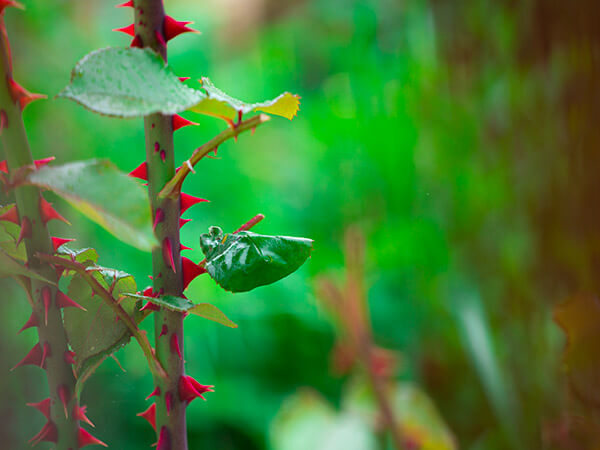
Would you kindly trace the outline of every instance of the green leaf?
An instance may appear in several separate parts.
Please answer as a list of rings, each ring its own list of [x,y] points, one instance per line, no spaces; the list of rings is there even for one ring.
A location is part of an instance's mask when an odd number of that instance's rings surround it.
[[[135,293],[136,294],[127,294],[128,297],[144,301],[148,301],[156,305],[172,311],[185,312],[214,321],[228,327],[236,328],[239,326],[232,321],[220,310],[212,304],[206,303],[195,304],[188,299],[179,297],[171,296],[151,297]]]
[[[206,257],[205,267],[212,278],[223,288],[232,292],[245,292],[260,286],[271,284],[289,275],[299,268],[307,259],[310,255],[313,241],[309,239],[293,237],[261,235],[247,231],[224,235],[219,227],[210,227],[208,234],[203,234],[200,238],[200,245]]]
[[[232,321],[219,309],[215,306],[211,304],[207,303],[200,303],[191,308],[188,312],[195,315],[214,321],[228,327],[237,329],[238,325]]]
[[[403,439],[414,443],[416,448],[424,450],[455,450],[457,446],[452,434],[433,402],[427,394],[411,382],[393,382],[388,385],[388,399],[395,418],[402,432]],[[352,412],[363,417],[363,422],[369,423],[374,430],[380,420],[380,408],[376,400],[370,385],[361,379],[357,378],[352,381],[344,394],[342,405],[344,411]]]
[[[318,394],[311,390],[303,389],[286,400],[273,422],[270,433],[271,447],[275,450],[374,450],[378,448],[375,436],[368,424],[357,415],[345,412],[339,413]]]
[[[11,222],[5,221],[0,221],[0,249],[11,257],[24,262],[27,258],[25,245],[23,241],[17,246],[16,244],[20,231],[20,226]],[[4,214],[14,206],[14,204],[8,204],[10,205],[0,206],[0,215]]]
[[[63,198],[90,219],[102,226],[122,241],[142,250],[150,251],[155,243],[155,239],[151,224],[151,217],[146,193],[139,182],[120,171],[108,160],[90,160],[49,167],[45,167],[32,172],[24,182],[51,190]]]
[[[255,112],[263,112],[284,117],[291,120],[295,117],[299,109],[299,96],[286,92],[271,100],[257,103],[247,103],[234,98],[230,96],[214,86],[208,78],[202,77],[202,90],[206,93],[206,97],[202,99],[189,110],[199,113],[214,116],[228,120],[236,120],[239,114],[245,114]]]
[[[78,390],[103,360],[128,343],[131,335],[128,329],[107,304],[97,295],[92,295],[92,289],[86,281],[78,276],[74,276],[69,284],[68,295],[84,307],[87,311],[74,308],[67,308],[63,311],[65,327],[70,344],[75,354],[75,369],[78,380]],[[113,296],[116,300],[128,293],[135,292],[137,288],[132,276],[124,272],[92,265],[88,270],[94,272],[94,276],[105,289],[112,289]],[[120,304],[126,312],[133,316],[135,311],[135,300],[124,297]]]
[[[74,261],[78,263],[85,264],[95,264],[98,260],[98,255],[96,250],[92,248],[76,249],[70,248],[67,244],[63,244],[58,250],[58,256],[64,257]]]
[[[25,276],[29,278],[36,279],[55,285],[56,283],[40,275],[24,266],[22,263],[16,260],[0,249],[0,278],[11,277],[17,275],[21,275]]]
[[[58,95],[75,101],[94,112],[106,115],[120,117],[139,117],[155,113],[174,114],[186,110],[201,101],[206,95],[200,91],[192,89],[182,83],[160,56],[149,49],[129,48],[107,48],[91,52],[78,62],[72,72],[70,84]]]

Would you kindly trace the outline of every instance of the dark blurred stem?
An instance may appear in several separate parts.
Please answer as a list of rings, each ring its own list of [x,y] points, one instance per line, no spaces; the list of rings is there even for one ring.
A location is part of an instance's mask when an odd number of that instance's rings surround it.
[[[39,323],[38,329],[39,345],[48,347],[49,353],[45,361],[45,368],[51,400],[51,421],[55,424],[57,433],[56,450],[79,449],[78,438],[79,424],[73,414],[65,415],[65,409],[58,395],[58,388],[64,385],[70,397],[66,410],[73,411],[78,401],[75,392],[75,381],[71,365],[65,361],[65,354],[68,349],[67,339],[62,320],[61,312],[54,300],[48,305],[47,320],[43,301],[43,292],[49,293],[50,299],[55,299],[57,287],[37,280],[31,280],[30,295],[33,300],[33,309]],[[11,174],[20,167],[29,166],[33,167],[34,163],[23,123],[22,112],[18,102],[12,98],[8,83],[12,78],[11,65],[7,51],[8,44],[4,30],[3,15],[0,15],[0,63],[3,76],[0,85],[0,117],[3,125],[0,136]],[[21,222],[28,221],[32,230],[24,240],[27,254],[28,267],[37,272],[48,280],[59,281],[55,271],[49,264],[40,262],[34,255],[38,252],[53,253],[52,243],[47,227],[42,219],[39,206],[41,194],[38,188],[31,186],[20,186],[15,189],[16,202]]]
[[[159,198],[158,193],[175,174],[172,117],[159,114],[144,117],[149,196],[153,218],[161,209],[160,215],[163,219],[157,224],[155,232],[160,246],[152,251],[154,291],[162,295],[182,296],[183,289],[179,226],[180,208],[180,197]],[[169,378],[154,377],[155,385],[160,388],[160,394],[156,399],[156,425],[157,437],[164,440],[162,444],[171,450],[187,450],[186,414],[186,404],[180,400],[178,393],[178,383],[184,373],[184,361],[174,349],[173,343],[177,343],[180,351],[183,356],[183,314],[162,309],[154,313],[155,323],[155,344],[156,356],[167,372]],[[136,35],[144,47],[150,47],[167,60],[167,49],[163,42],[165,14],[162,0],[134,0]],[[170,265],[170,258],[163,257],[163,248],[169,247],[175,271]]]

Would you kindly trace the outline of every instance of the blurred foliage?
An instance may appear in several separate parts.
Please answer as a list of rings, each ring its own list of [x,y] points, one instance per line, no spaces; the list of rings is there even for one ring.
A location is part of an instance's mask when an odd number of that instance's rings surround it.
[[[311,386],[333,405],[339,405],[344,381],[329,374],[328,354],[334,343],[334,331],[313,297],[313,275],[342,266],[341,237],[347,224],[359,223],[366,232],[370,306],[377,343],[403,352],[400,380],[418,383],[433,401],[463,449],[587,448],[578,439],[581,417],[572,413],[575,400],[565,383],[560,356],[566,342],[552,319],[552,305],[575,291],[599,291],[600,237],[595,200],[600,188],[597,119],[600,115],[598,80],[600,40],[600,8],[590,0],[573,3],[554,0],[494,1],[290,0],[214,1],[166,0],[166,8],[177,20],[194,20],[202,36],[181,36],[170,45],[170,62],[178,76],[208,77],[233,96],[250,100],[270,98],[285,90],[302,95],[301,112],[291,124],[281,118],[219,149],[219,160],[204,160],[186,183],[186,191],[212,200],[185,213],[196,220],[182,229],[184,243],[194,248],[185,256],[200,261],[199,234],[215,223],[232,230],[258,212],[267,215],[255,232],[306,236],[315,240],[313,257],[299,272],[272,286],[232,296],[201,277],[189,286],[190,298],[212,302],[240,326],[233,330],[201,319],[186,321],[185,355],[189,372],[203,383],[216,385],[215,392],[187,409],[191,449],[266,449],[272,420],[290,395],[302,386]],[[129,45],[126,36],[109,31],[131,22],[131,12],[105,1],[25,0],[27,11],[6,11],[17,81],[52,98],[68,82],[70,70],[83,55],[96,48]],[[143,122],[99,117],[63,100],[50,100],[29,106],[25,118],[35,158],[55,155],[61,163],[92,157],[108,158],[128,172],[144,159]],[[97,428],[96,435],[117,448],[144,449],[154,441],[151,428],[135,414],[145,409],[152,382],[140,349],[130,346],[116,354],[127,373],[108,360],[86,384],[82,400]],[[39,370],[28,367],[13,375],[7,371],[34,343],[33,331],[13,336],[29,316],[26,300],[15,283],[2,280],[0,356],[0,432],[5,448],[21,448],[44,420],[22,406],[44,396]],[[76,237],[79,245],[96,247],[104,264],[134,274],[140,288],[151,267],[148,255],[122,243],[57,199],[51,199],[73,226],[51,224],[53,235]],[[192,150],[224,128],[218,119],[204,118],[199,127],[186,127],[176,135],[176,158],[182,162]]]

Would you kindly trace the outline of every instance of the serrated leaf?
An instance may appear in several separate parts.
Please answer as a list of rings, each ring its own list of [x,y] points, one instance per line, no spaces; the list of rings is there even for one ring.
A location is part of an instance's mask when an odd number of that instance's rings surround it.
[[[66,244],[63,244],[57,251],[58,256],[64,257],[81,264],[95,264],[98,260],[98,255],[96,250],[92,248],[73,249]]]
[[[183,84],[159,55],[147,48],[107,48],[91,52],[78,62],[72,72],[70,84],[58,95],[75,101],[94,112],[117,117],[139,117],[155,113],[174,114],[185,110],[196,104],[204,98],[205,94],[198,90],[192,89]]]
[[[87,217],[102,226],[122,241],[142,250],[150,251],[155,243],[155,239],[151,224],[151,217],[146,193],[138,182],[117,169],[115,165],[107,160],[90,160],[70,163],[59,166],[46,167],[33,171],[24,182],[51,190],[62,197]]]
[[[212,304],[206,303],[195,304],[188,299],[174,296],[168,296],[152,297],[135,293],[126,295],[129,297],[146,302],[150,302],[155,305],[165,308],[172,311],[185,312],[214,321],[228,327],[237,328],[238,325],[229,319],[222,311]]]
[[[22,275],[26,277],[43,281],[47,283],[55,285],[56,283],[40,275],[26,267],[20,262],[16,260],[0,249],[0,278],[6,277],[10,277],[18,275]]]
[[[260,235],[249,231],[244,231],[234,234],[223,235],[222,230],[218,227],[211,227],[208,234],[201,235],[200,242],[202,250],[206,257],[205,267],[211,277],[223,288],[232,292],[245,292],[260,286],[271,284],[287,276],[297,270],[307,259],[310,255],[313,241],[305,238]]]
[[[255,112],[263,112],[284,117],[291,120],[297,113],[299,109],[299,97],[288,92],[283,93],[274,99],[262,102],[254,103],[247,103],[232,97],[215,87],[208,78],[202,77],[202,90],[206,93],[206,97],[202,98],[197,104],[190,108],[191,111],[230,120],[236,120],[239,113],[244,114]]]
[[[84,307],[86,311],[74,308],[67,308],[63,311],[65,327],[70,344],[75,354],[75,370],[78,380],[80,390],[82,382],[86,380],[105,358],[109,356],[129,342],[131,335],[128,329],[107,304],[97,295],[92,295],[92,290],[88,283],[79,276],[74,276],[69,285],[68,296]],[[123,272],[96,266],[87,269],[94,272],[94,276],[105,289],[112,289],[113,297],[118,300],[122,295],[136,291],[136,284],[132,276]],[[134,315],[136,301],[125,297],[120,304],[128,314]]]

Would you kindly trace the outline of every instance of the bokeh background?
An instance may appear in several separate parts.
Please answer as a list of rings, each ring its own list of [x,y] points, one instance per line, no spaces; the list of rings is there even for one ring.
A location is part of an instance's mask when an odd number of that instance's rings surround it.
[[[194,221],[182,229],[183,242],[195,249],[186,255],[199,262],[198,236],[213,224],[232,231],[258,212],[267,217],[254,231],[314,238],[314,255],[300,271],[278,283],[243,294],[229,295],[204,276],[191,283],[188,298],[215,303],[240,327],[232,330],[201,319],[186,321],[185,353],[188,372],[204,383],[216,385],[216,392],[188,408],[190,449],[273,449],[274,423],[283,404],[302,387],[311,387],[336,408],[348,378],[332,375],[330,357],[336,336],[331,317],[315,294],[315,276],[326,274],[341,275],[344,266],[343,235],[348,225],[358,225],[366,235],[366,279],[375,338],[378,344],[402,354],[397,379],[412,381],[429,395],[461,449],[588,448],[570,434],[575,414],[561,358],[566,339],[552,318],[554,305],[577,292],[598,290],[600,234],[597,194],[600,190],[599,116],[600,10],[595,1],[387,0],[165,0],[167,11],[178,20],[192,20],[203,35],[181,35],[169,45],[169,61],[179,76],[207,76],[232,96],[251,101],[271,98],[286,90],[302,95],[301,114],[291,122],[281,118],[219,148],[219,160],[203,160],[186,184],[186,192],[212,200],[185,213]],[[131,23],[131,11],[110,1],[24,0],[26,11],[8,10],[5,16],[14,54],[15,78],[31,91],[48,94],[49,100],[28,106],[24,117],[35,157],[54,155],[62,162],[98,157],[110,159],[126,172],[144,159],[143,121],[104,118],[54,96],[68,83],[70,70],[81,57],[99,47],[129,45],[128,36],[110,30]],[[107,360],[87,384],[82,399],[97,427],[94,434],[117,449],[147,449],[154,439],[149,425],[134,414],[147,408],[152,381],[140,351],[133,344],[116,354],[125,374],[113,360]],[[2,448],[22,449],[43,423],[43,418],[23,405],[44,398],[45,382],[37,367],[8,371],[34,343],[33,331],[14,336],[29,315],[29,306],[15,283],[2,279],[0,309],[0,413]],[[97,248],[101,264],[133,273],[141,289],[149,284],[150,256],[119,241],[56,198],[54,202],[73,225],[51,224],[53,235],[77,238],[77,246]],[[187,114],[201,124],[176,133],[176,159],[180,161],[225,126],[220,120]]]

